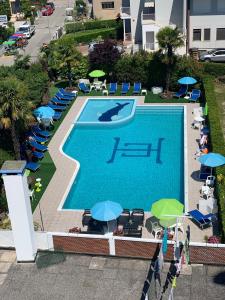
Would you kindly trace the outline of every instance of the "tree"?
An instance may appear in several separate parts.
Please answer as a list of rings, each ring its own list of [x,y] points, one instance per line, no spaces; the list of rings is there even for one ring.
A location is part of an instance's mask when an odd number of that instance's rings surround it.
[[[167,65],[166,80],[166,85],[165,89],[167,93],[169,91],[171,74],[173,66],[174,66],[176,57],[173,52],[178,48],[184,45],[184,38],[181,33],[177,27],[174,29],[170,27],[165,27],[161,29],[160,29],[158,33],[157,34],[157,38],[159,46],[161,50],[166,52],[164,59],[164,63]]]
[[[89,58],[90,68],[93,69],[100,69],[104,70],[108,74],[113,72],[115,63],[120,59],[121,55],[122,54],[117,45],[116,41],[112,40],[105,40],[104,42],[97,44],[95,44],[93,48],[89,53]]]
[[[21,0],[20,3],[20,8],[22,13],[24,14],[25,18],[28,18],[32,16],[32,14],[31,1],[29,0]]]
[[[11,13],[9,0],[0,0],[0,15],[7,15],[8,19],[9,20],[11,16]]]
[[[23,82],[12,76],[5,79],[0,82],[0,122],[2,126],[5,130],[10,130],[15,156],[16,159],[20,159],[20,145],[18,131],[18,124],[21,122],[26,125],[33,119],[31,112],[31,104],[26,100],[28,95],[28,90],[26,86]]]
[[[50,45],[42,49],[46,56],[49,69],[53,73],[57,72],[57,74],[68,79],[69,85],[70,86],[72,86],[72,80],[75,79],[73,75],[73,70],[76,74],[75,70],[79,68],[81,63],[83,59],[82,54],[76,49],[76,45],[71,40],[62,38],[54,42],[50,43]]]

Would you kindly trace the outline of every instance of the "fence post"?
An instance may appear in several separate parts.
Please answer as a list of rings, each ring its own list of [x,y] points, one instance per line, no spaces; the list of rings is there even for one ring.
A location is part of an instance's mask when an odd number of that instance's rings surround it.
[[[115,256],[115,238],[112,236],[110,236],[108,240],[109,242],[109,254]]]

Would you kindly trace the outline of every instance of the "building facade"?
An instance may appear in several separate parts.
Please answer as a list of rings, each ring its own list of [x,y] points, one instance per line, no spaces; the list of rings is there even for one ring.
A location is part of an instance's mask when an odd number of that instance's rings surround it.
[[[112,1],[108,0],[94,0],[92,1],[93,5],[93,16],[98,19],[105,19],[103,20],[109,19],[113,19],[117,18],[120,12],[120,9],[122,0],[116,0]]]
[[[158,31],[165,26],[178,27],[185,37],[186,41],[185,46],[178,51],[182,54],[187,53],[190,48],[208,49],[215,48],[225,48],[225,0],[142,0],[122,0],[122,5],[120,11],[120,15],[123,20],[124,28],[124,41],[130,41],[133,45],[149,51],[153,51],[158,49],[158,45],[156,37]]]

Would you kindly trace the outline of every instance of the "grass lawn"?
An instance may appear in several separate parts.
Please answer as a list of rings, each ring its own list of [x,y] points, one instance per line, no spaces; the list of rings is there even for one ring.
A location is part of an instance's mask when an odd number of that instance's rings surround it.
[[[221,120],[221,124],[223,131],[224,137],[225,139],[225,84],[215,82],[215,88],[216,100],[219,107],[220,114],[219,119]]]

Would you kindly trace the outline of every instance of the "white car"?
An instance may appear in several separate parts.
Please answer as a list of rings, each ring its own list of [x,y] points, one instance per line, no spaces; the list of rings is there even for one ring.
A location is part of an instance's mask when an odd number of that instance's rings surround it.
[[[200,58],[201,61],[209,62],[213,61],[211,62],[225,62],[225,49],[221,49],[223,48],[219,49],[216,49],[209,51],[206,53],[201,55]]]

